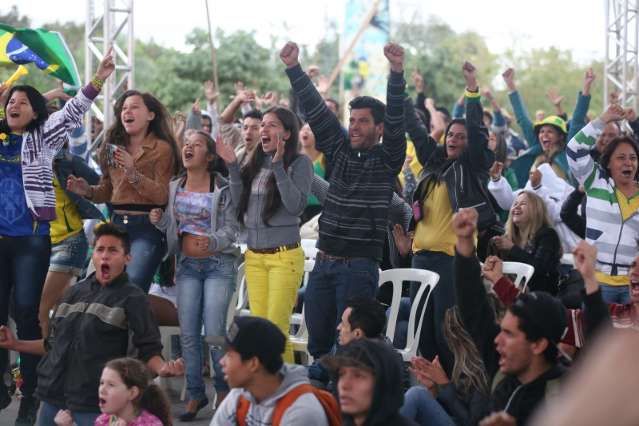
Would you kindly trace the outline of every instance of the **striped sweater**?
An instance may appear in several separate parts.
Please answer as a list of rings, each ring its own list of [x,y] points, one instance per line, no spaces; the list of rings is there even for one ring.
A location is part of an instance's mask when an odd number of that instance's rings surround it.
[[[21,155],[23,182],[27,204],[37,221],[49,221],[56,218],[55,209],[56,200],[53,185],[53,175],[52,164],[55,156],[67,140],[70,131],[81,126],[84,113],[89,109],[92,102],[98,92],[91,86],[86,86],[60,110],[51,114],[46,122],[34,130],[24,134]]]
[[[610,276],[627,276],[629,268],[639,248],[639,215],[636,211],[624,221],[616,193],[613,179],[591,158],[590,151],[605,126],[604,122],[598,119],[592,121],[571,139],[568,144],[566,152],[571,171],[574,176],[585,188],[587,197],[586,218],[586,240],[597,247],[597,261],[598,281],[602,282],[601,273]]]
[[[318,248],[330,255],[348,257],[365,257],[381,261],[388,223],[388,212],[396,177],[401,170],[405,158],[406,144],[403,120],[403,103],[405,84],[403,73],[391,72],[388,82],[386,112],[384,120],[383,142],[368,150],[361,151],[353,149],[337,118],[326,106],[324,101],[300,65],[286,70],[294,91],[300,102],[316,139],[316,148],[324,154],[332,169],[329,181],[330,185],[319,222],[319,235]]]

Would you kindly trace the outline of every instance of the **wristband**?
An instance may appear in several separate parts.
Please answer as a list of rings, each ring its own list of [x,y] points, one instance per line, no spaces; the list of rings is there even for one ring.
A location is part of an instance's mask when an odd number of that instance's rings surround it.
[[[128,182],[133,185],[137,184],[140,180],[140,177],[137,171],[137,170],[134,169],[132,178],[128,173],[125,173]]]
[[[97,91],[100,91],[101,90],[103,86],[105,81],[101,79],[96,76],[94,76],[90,83]]]

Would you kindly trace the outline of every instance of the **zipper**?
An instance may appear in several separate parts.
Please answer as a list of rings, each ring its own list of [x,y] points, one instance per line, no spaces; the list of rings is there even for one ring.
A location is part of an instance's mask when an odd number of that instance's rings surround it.
[[[454,175],[455,179],[455,187],[453,192],[455,197],[455,208],[458,209],[459,207],[457,192],[457,186],[458,188],[457,181],[458,183],[457,174],[457,170],[455,166],[455,164],[453,164]],[[463,190],[463,183],[462,185],[461,184]]]
[[[611,268],[610,276],[617,275],[617,269],[616,258],[618,249],[623,231],[623,229],[625,222],[618,197],[617,198],[616,187],[613,192],[615,196],[619,210],[619,212],[621,219],[621,225],[618,236],[618,240],[615,246],[615,250],[614,250]]]
[[[503,410],[503,411],[507,413],[511,403],[516,395],[519,391],[519,390],[525,386],[526,385],[522,384],[515,389],[509,398]]]

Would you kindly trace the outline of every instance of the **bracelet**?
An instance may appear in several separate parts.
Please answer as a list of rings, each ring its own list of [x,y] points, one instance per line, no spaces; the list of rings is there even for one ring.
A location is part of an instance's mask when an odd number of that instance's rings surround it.
[[[90,83],[97,91],[100,91],[101,90],[103,86],[105,81],[97,77],[97,76],[98,75],[94,76]]]

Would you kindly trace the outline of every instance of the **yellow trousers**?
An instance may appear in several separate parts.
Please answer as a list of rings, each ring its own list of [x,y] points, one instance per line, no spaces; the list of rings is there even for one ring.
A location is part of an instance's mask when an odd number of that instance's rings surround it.
[[[294,360],[292,347],[289,338],[290,318],[297,299],[297,293],[302,281],[304,270],[304,253],[301,247],[293,249],[270,254],[260,254],[247,250],[245,254],[245,270],[250,310],[252,315],[265,318],[277,325],[287,338],[284,356],[284,361],[292,364]]]

